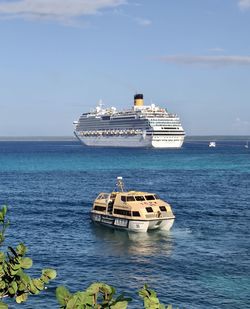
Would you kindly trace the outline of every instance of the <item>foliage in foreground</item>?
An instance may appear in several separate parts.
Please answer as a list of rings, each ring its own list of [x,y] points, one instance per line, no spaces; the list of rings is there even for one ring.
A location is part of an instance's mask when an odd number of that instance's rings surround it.
[[[11,298],[15,298],[17,303],[25,302],[30,294],[38,294],[45,289],[45,284],[49,283],[50,280],[56,278],[56,271],[52,269],[43,269],[40,278],[32,278],[24,271],[32,267],[33,262],[31,258],[25,256],[27,249],[24,244],[20,243],[16,248],[8,247],[8,252],[6,253],[0,251],[0,299],[3,299],[7,297]],[[0,247],[5,240],[4,234],[10,222],[6,219],[7,208],[5,205],[0,211]],[[0,301],[0,309],[8,308],[7,305]]]
[[[73,294],[70,293],[68,289],[63,286],[58,287],[56,290],[56,296],[59,303],[61,309],[85,309],[89,308],[102,309],[106,308],[111,309],[125,309],[128,307],[128,303],[133,300],[130,298],[126,298],[123,294],[115,298],[114,297],[115,293],[115,289],[111,286],[101,282],[92,284],[84,291],[79,291]],[[144,285],[144,286],[139,292],[139,296],[144,300],[144,309],[172,309],[171,305],[166,306],[160,303],[156,293],[154,290],[148,289],[148,285]]]
[[[145,286],[139,291],[139,296],[143,298],[144,304],[144,308],[147,309],[172,309],[172,305],[168,305],[167,307],[161,303],[160,302],[155,291],[151,289],[149,289],[147,285],[143,285]]]
[[[132,300],[129,298],[125,298],[123,294],[114,299],[115,292],[114,288],[104,283],[99,282],[91,284],[85,291],[78,292],[71,294],[68,289],[63,286],[58,287],[56,290],[56,296],[58,301],[61,306],[60,308],[64,309],[97,308],[126,309],[128,302]]]
[[[52,269],[43,269],[40,278],[32,278],[24,271],[32,267],[33,262],[30,258],[25,256],[27,249],[24,244],[20,243],[16,248],[8,247],[8,252],[6,253],[0,251],[0,299],[9,298],[14,298],[18,304],[26,301],[29,295],[38,294],[45,289],[45,286],[48,282],[56,277],[56,271]],[[59,286],[56,290],[56,297],[61,309],[85,309],[89,308],[96,309],[126,309],[132,300],[131,298],[126,297],[122,294],[116,297],[115,295],[116,291],[113,287],[101,282],[92,283],[85,291],[79,291],[73,294],[64,286]],[[146,285],[139,291],[139,295],[143,300],[145,309],[172,309],[171,305],[166,306],[160,303],[156,293],[154,290],[149,289],[147,285]],[[3,243],[5,238],[5,232],[10,222],[6,219],[7,207],[5,205],[0,211],[0,247]],[[6,309],[9,307],[6,304],[0,301],[0,309]]]

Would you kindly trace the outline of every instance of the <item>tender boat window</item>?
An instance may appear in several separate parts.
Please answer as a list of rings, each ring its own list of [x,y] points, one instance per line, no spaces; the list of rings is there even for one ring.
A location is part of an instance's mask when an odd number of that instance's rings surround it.
[[[106,193],[102,194],[99,194],[99,195],[97,199],[107,199],[108,198],[108,194],[104,194]]]
[[[127,216],[131,216],[131,211],[129,211],[121,209],[114,209],[114,214],[117,214]]]
[[[152,207],[146,207],[147,212],[152,213],[153,211]]]
[[[160,210],[163,211],[167,211],[166,207],[164,206],[159,206]]]
[[[132,213],[134,217],[140,217],[140,215],[139,211],[133,211]]]
[[[101,211],[106,211],[106,207],[102,206],[100,206],[96,205],[94,208],[94,210]]]
[[[155,200],[156,199],[160,199],[161,198],[157,195],[154,195]]]
[[[134,196],[127,196],[127,202],[135,201],[135,200]]]
[[[136,201],[144,201],[145,200],[144,196],[135,196]]]
[[[121,196],[121,201],[126,202],[126,196]]]
[[[156,198],[152,195],[149,195],[145,196],[146,200],[154,200]]]

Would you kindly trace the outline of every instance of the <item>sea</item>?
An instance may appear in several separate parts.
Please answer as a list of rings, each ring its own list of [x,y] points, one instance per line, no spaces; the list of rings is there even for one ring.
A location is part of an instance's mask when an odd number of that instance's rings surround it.
[[[128,308],[144,308],[137,291],[145,284],[156,291],[159,298],[165,305],[172,304],[173,308],[186,309],[217,308],[221,309],[250,308],[250,149],[244,147],[246,141],[236,139],[232,140],[222,138],[215,148],[208,147],[208,142],[201,140],[187,140],[181,149],[86,148],[77,141],[0,141],[0,205],[8,205],[8,218],[10,222],[3,250],[10,246],[14,247],[22,241],[28,248],[27,256],[33,258],[33,267],[27,271],[32,277],[39,277],[42,268],[55,268],[58,275],[40,295],[30,296],[28,300],[21,308],[59,308],[55,295],[56,286],[65,285],[72,293],[86,289],[93,282],[104,282],[115,287],[118,295],[122,293],[133,298]],[[117,176],[122,176],[127,189],[146,191],[156,193],[171,204],[176,219],[170,232],[131,233],[96,226],[91,222],[89,214],[95,197],[101,192],[109,192],[114,189]],[[11,308],[19,308],[14,300],[6,300]]]

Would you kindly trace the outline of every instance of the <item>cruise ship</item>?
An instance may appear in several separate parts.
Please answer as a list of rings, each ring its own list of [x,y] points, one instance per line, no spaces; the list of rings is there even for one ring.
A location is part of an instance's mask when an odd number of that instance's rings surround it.
[[[119,111],[114,107],[103,109],[101,104],[92,111],[81,115],[78,121],[74,121],[75,129],[74,134],[85,146],[118,147],[140,147],[163,148],[180,148],[184,141],[185,133],[181,124],[180,119],[176,114],[169,113],[166,109],[159,107],[154,104],[148,105],[144,105],[143,94],[136,94],[134,97],[134,106],[130,109],[122,111]]]

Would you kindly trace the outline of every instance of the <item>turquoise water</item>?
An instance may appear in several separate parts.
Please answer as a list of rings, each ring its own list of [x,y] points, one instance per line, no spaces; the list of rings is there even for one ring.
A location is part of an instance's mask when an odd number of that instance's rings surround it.
[[[34,265],[31,274],[38,277],[40,268],[53,267],[58,271],[58,278],[50,284],[47,291],[38,296],[31,297],[22,308],[59,308],[54,295],[56,286],[63,284],[68,286],[73,291],[85,288],[93,281],[100,280],[115,285],[119,293],[124,291],[129,295],[136,296],[129,308],[140,308],[139,299],[135,292],[146,282],[157,291],[160,299],[166,304],[171,303],[182,308],[250,308],[249,298],[250,282],[250,243],[249,239],[250,199],[250,150],[243,147],[244,142],[221,141],[216,148],[208,148],[206,142],[188,142],[179,150],[123,149],[99,149],[85,148],[76,142],[64,142],[0,142],[0,204],[8,203],[11,225],[7,234],[6,244],[16,244],[22,240],[29,248],[29,256],[33,257]],[[176,217],[173,229],[168,233],[153,232],[139,235],[99,228],[92,225],[89,218],[89,212],[94,198],[101,191],[109,191],[114,188],[116,176],[123,176],[128,188],[156,192],[171,204]]]

